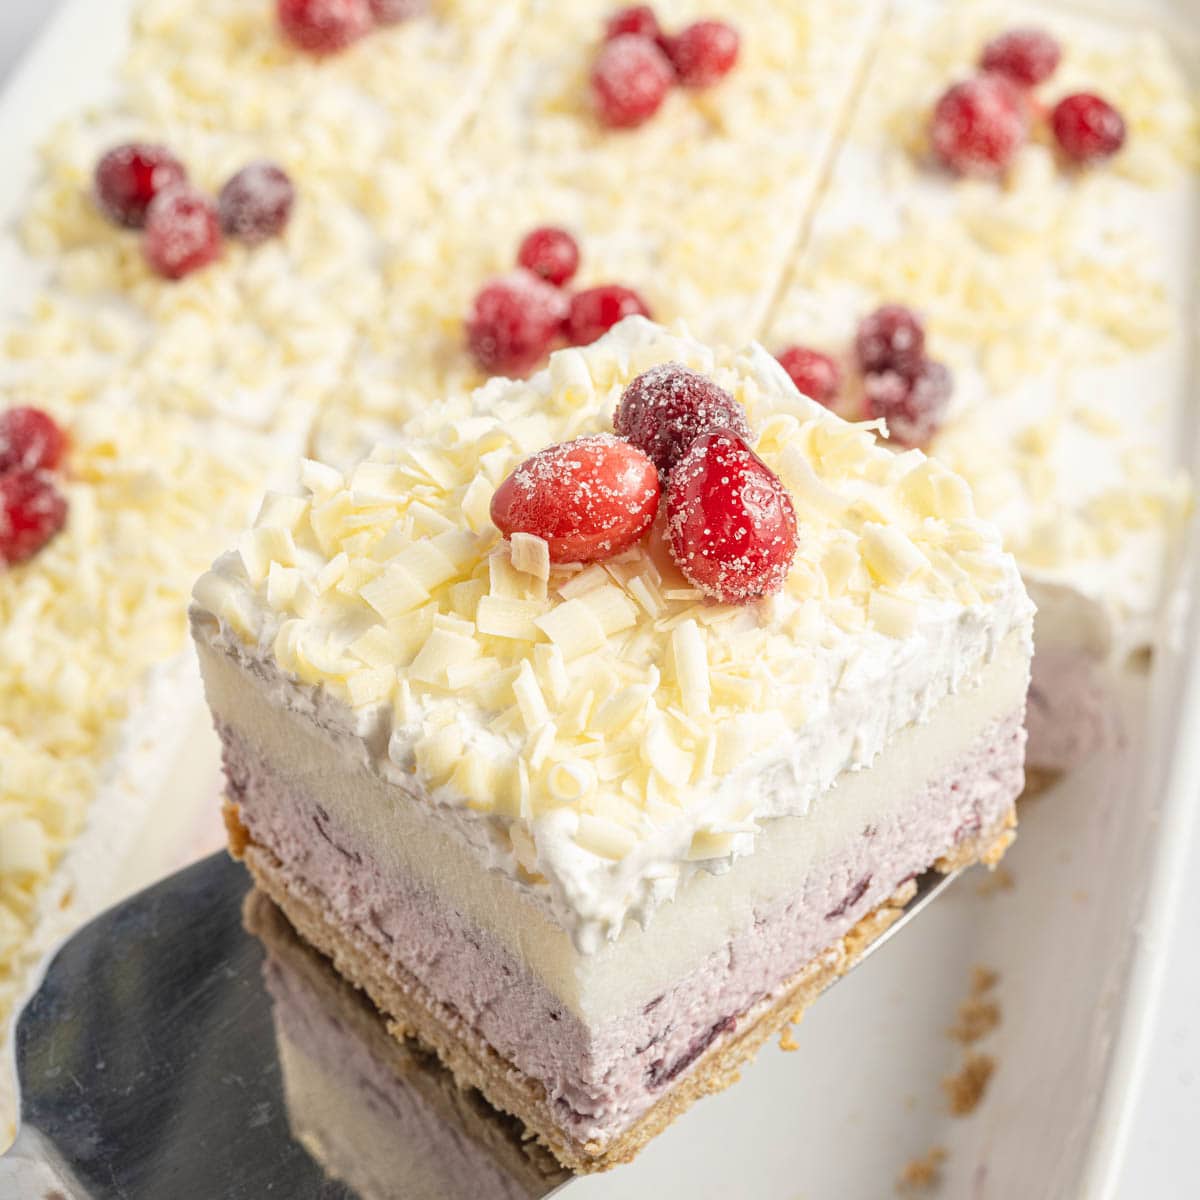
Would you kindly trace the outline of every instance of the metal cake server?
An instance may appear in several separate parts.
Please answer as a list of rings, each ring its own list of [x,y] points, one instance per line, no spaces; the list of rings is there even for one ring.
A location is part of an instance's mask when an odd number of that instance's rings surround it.
[[[388,1041],[381,1019],[339,979],[315,952],[256,938],[242,920],[250,880],[241,866],[219,852],[118,905],[87,925],[62,947],[18,1021],[16,1041],[22,1112],[17,1140],[0,1162],[0,1200],[248,1200],[402,1196],[411,1200],[476,1200],[486,1194],[538,1200],[560,1189],[570,1178],[541,1162],[515,1122],[451,1087],[441,1067]],[[316,1039],[345,1050],[344,1061],[371,1064],[371,1071],[318,1072],[319,1086],[303,1091],[304,1047],[316,1027]],[[365,1121],[386,1132],[386,1160],[362,1171],[345,1169]],[[888,940],[955,877],[928,872],[901,917],[868,948],[864,957]],[[425,1178],[448,1160],[440,1145],[442,1136],[457,1158],[454,1177]],[[290,1035],[301,1054],[282,1053]],[[395,1081],[374,1068],[386,1059]],[[486,1192],[474,1175],[492,1172]]]

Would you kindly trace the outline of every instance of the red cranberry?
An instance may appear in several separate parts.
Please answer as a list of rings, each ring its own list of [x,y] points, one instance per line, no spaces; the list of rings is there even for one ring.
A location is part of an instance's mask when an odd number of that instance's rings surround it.
[[[313,54],[328,54],[341,51],[370,31],[374,23],[370,0],[277,0],[278,19],[285,36],[300,49]]]
[[[674,81],[674,72],[668,59],[652,40],[637,35],[623,34],[607,42],[600,51],[593,66],[591,84],[596,112],[602,123],[613,128],[630,128],[642,124],[658,111]]]
[[[67,514],[67,502],[49,475],[43,472],[19,470],[0,476],[0,562],[11,566],[26,561],[44,547],[64,526]]]
[[[104,213],[116,223],[131,228],[141,228],[145,222],[146,212],[151,202],[160,191],[187,181],[187,172],[182,163],[163,146],[131,142],[111,149],[99,160],[94,173],[95,195]]]
[[[572,297],[565,327],[566,338],[573,345],[578,346],[591,344],[624,318],[631,315],[651,316],[650,311],[639,295],[631,289],[618,285],[604,285],[581,291]]]
[[[921,318],[909,308],[896,304],[887,304],[871,313],[860,322],[855,339],[856,356],[862,372],[894,371],[908,378],[916,374],[924,358],[925,334]]]
[[[740,37],[736,29],[721,20],[702,20],[690,25],[667,41],[667,52],[680,85],[690,88],[704,88],[716,83],[733,69],[739,56]]]
[[[842,372],[837,362],[830,356],[814,349],[794,344],[780,352],[777,358],[799,391],[827,408],[832,405],[840,389]]]
[[[1027,135],[1027,115],[1024,98],[1018,88],[1003,75],[983,74],[951,86],[939,99],[932,115],[931,135],[934,152],[947,167],[962,175],[997,176],[1006,169],[1024,143]]]
[[[586,562],[607,559],[635,543],[653,523],[660,497],[659,479],[653,463],[640,450],[609,434],[598,434],[549,447],[523,462],[498,488],[491,503],[491,518],[506,538],[519,531],[546,539],[552,562]]]
[[[617,37],[629,34],[640,36],[659,43],[663,36],[657,17],[652,7],[648,5],[633,5],[617,10],[605,22],[605,40],[612,40]]]
[[[667,528],[673,557],[686,578],[709,597],[728,604],[743,604],[777,591],[785,582],[798,544],[796,520],[791,498],[780,480],[739,436],[722,429],[699,436],[671,472],[667,494]]]
[[[1120,113],[1100,96],[1089,93],[1077,93],[1068,96],[1058,102],[1051,115],[1051,123],[1055,137],[1063,153],[1073,161],[1082,164],[1095,163],[1111,157],[1123,146],[1126,136],[1126,125]]]
[[[873,419],[883,418],[886,422],[891,441],[905,447],[924,447],[930,442],[942,424],[953,390],[951,372],[941,362],[925,360],[915,375],[907,377],[893,370],[869,374],[864,379],[865,406],[868,416]]]
[[[165,278],[177,280],[211,263],[220,257],[222,244],[219,218],[216,207],[207,196],[189,185],[181,185],[159,194],[148,210],[143,240],[144,255],[152,268]]]
[[[370,0],[371,13],[375,21],[381,25],[395,24],[420,15],[427,11],[429,6],[428,0]]]
[[[1023,86],[1032,87],[1042,83],[1052,75],[1060,63],[1062,51],[1059,43],[1049,32],[1036,28],[1016,28],[999,35],[987,43],[981,55],[980,65],[986,71],[997,72]]]
[[[468,344],[478,364],[486,371],[509,375],[524,374],[538,363],[550,349],[559,333],[567,308],[566,300],[557,289],[526,271],[518,271],[490,282],[477,295],[467,322]]]
[[[518,264],[522,267],[557,287],[561,287],[573,277],[577,270],[580,258],[579,248],[574,238],[564,230],[551,227],[544,227],[533,230],[522,242],[518,254]]]
[[[0,476],[15,471],[51,471],[59,467],[65,452],[67,439],[65,433],[53,418],[43,411],[32,407],[14,407],[0,413]]]
[[[244,167],[225,184],[218,197],[218,210],[222,229],[227,236],[251,244],[257,244],[282,233],[290,217],[295,198],[295,189],[288,175],[275,164],[265,160],[251,163]]]
[[[698,435],[718,428],[727,429],[748,440],[751,434],[745,410],[731,395],[707,377],[672,362],[651,369],[638,376],[628,385],[614,413],[613,422],[616,432],[646,453],[665,477]]]

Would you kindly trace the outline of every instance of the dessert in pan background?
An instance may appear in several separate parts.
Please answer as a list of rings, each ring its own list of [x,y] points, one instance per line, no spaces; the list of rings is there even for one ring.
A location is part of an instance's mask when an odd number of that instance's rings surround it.
[[[34,266],[5,317],[0,412],[45,412],[66,437],[54,465],[21,463],[0,482],[0,750],[0,1027],[7,1025],[44,950],[128,883],[205,846],[198,809],[162,804],[200,687],[185,643],[183,605],[194,576],[243,523],[265,485],[286,478],[303,446],[345,469],[429,405],[519,364],[477,353],[496,333],[475,318],[509,314],[513,280],[574,321],[541,323],[525,371],[556,345],[589,340],[629,310],[677,320],[714,344],[761,338],[808,390],[858,418],[863,394],[852,344],[858,324],[884,302],[909,306],[926,324],[928,368],[920,378],[946,416],[929,449],[971,480],[983,515],[999,522],[1039,601],[1042,654],[1031,714],[1034,762],[1060,767],[1078,759],[1111,723],[1103,679],[1153,628],[1163,575],[1187,501],[1155,449],[1182,377],[1178,287],[1167,267],[1189,259],[1131,231],[1183,229],[1182,198],[1194,181],[1196,110],[1164,36],[1028,8],[1058,38],[1061,62],[1032,92],[1028,126],[1001,178],[958,183],[925,143],[939,96],[974,69],[990,39],[1014,21],[1006,5],[905,5],[884,21],[883,4],[776,5],[763,0],[725,0],[716,13],[676,0],[647,13],[533,0],[347,3],[342,27],[314,30],[312,6],[260,0],[136,0],[115,93],[55,129],[42,149],[40,177],[15,220],[21,249]],[[1061,160],[1050,103],[1077,89],[1107,95],[1127,126],[1119,152],[1081,168]],[[569,277],[551,277],[520,249],[537,226],[568,230],[580,258]],[[1098,467],[1081,481],[1069,469],[1081,455]],[[909,395],[889,377],[875,399]]]
[[[197,585],[191,618],[209,699],[224,747],[231,847],[300,932],[394,1019],[434,1049],[458,1079],[518,1118],[568,1166],[587,1171],[625,1161],[699,1096],[726,1086],[765,1038],[791,1021],[883,926],[919,872],[998,859],[1010,840],[1022,768],[1033,607],[994,529],[975,518],[966,484],[917,450],[900,456],[800,394],[765,350],[716,351],[632,316],[590,348],[561,351],[529,382],[493,381],[468,400],[431,413],[348,473],[310,462],[298,495],[269,494],[258,521]]]
[[[1186,434],[1175,402],[1188,388],[1193,220],[1197,155],[1195,117],[1182,68],[1156,34],[1026,4],[1001,6],[917,0],[890,13],[804,249],[765,340],[770,347],[801,340],[846,358],[862,315],[882,303],[899,301],[921,315],[926,347],[951,369],[953,383],[920,444],[969,480],[982,515],[997,522],[1039,609],[1029,719],[1029,766],[1061,772],[1120,735],[1112,693],[1116,676],[1155,641],[1168,575],[1191,504],[1190,486],[1174,464]],[[886,415],[888,375],[861,374],[853,361],[835,406],[847,412]],[[1032,27],[999,39],[1004,27]]]

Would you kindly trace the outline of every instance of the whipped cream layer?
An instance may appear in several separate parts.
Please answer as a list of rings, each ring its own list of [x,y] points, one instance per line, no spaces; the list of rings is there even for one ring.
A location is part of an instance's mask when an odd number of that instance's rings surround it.
[[[404,803],[441,805],[499,869],[542,890],[557,922],[588,952],[619,934],[630,915],[643,922],[691,873],[722,870],[753,849],[760,820],[801,814],[844,773],[868,768],[898,730],[926,720],[946,696],[972,684],[1012,634],[1028,649],[1032,607],[994,528],[978,520],[963,482],[918,452],[898,455],[798,393],[774,360],[759,347],[721,352],[633,317],[591,348],[559,352],[548,369],[526,382],[495,381],[458,406],[432,413],[344,478],[332,468],[308,464],[301,495],[268,495],[257,525],[196,584],[192,622],[198,640],[266,682],[279,704],[316,719]],[[707,603],[677,572],[656,528],[642,544],[602,565],[551,567],[530,538],[503,542],[487,516],[492,491],[523,458],[556,440],[611,429],[611,413],[626,384],[641,371],[671,360],[711,376],[745,405],[761,455],[791,490],[801,528],[801,549],[781,594],[743,608]]]
[[[1182,401],[1190,392],[1189,331],[1183,318],[1191,306],[1199,143],[1195,96],[1166,36],[1145,28],[1032,5],[970,0],[912,0],[892,9],[802,256],[765,339],[773,350],[793,341],[848,353],[858,320],[882,301],[911,305],[928,321],[927,351],[951,365],[956,383],[951,417],[928,451],[969,480],[981,515],[997,523],[1039,606],[1038,640],[1071,645],[1092,659],[1118,661],[1153,638],[1165,573],[1178,549],[1180,528],[1191,509],[1190,486],[1176,465],[1186,441]],[[928,118],[940,93],[974,70],[983,44],[998,32],[1023,24],[1046,28],[1062,43],[1063,63],[1035,95],[1046,105],[1075,90],[1097,91],[1116,105],[1129,124],[1126,146],[1112,161],[1074,170],[1057,159],[1042,121],[1002,181],[957,179],[933,161],[927,138]],[[861,393],[852,371],[840,411],[858,412]]]

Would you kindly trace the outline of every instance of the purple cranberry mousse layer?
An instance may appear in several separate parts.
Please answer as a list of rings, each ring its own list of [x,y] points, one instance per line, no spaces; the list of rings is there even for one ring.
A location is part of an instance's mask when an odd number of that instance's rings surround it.
[[[318,798],[286,785],[231,727],[219,724],[232,800],[254,845],[274,856],[287,885],[316,894],[328,924],[345,935],[367,940],[390,966],[409,973],[522,1073],[541,1083],[575,1137],[613,1137],[654,1104],[662,1089],[682,1076],[708,1047],[733,1034],[750,1011],[782,991],[787,981],[907,881],[959,846],[1001,830],[1023,783],[1024,713],[1019,709],[985,727],[949,770],[912,794],[888,825],[866,826],[851,843],[838,846],[812,868],[785,900],[754,914],[752,923],[735,932],[726,946],[660,996],[640,997],[623,1017],[590,1027],[568,1009],[506,948],[416,881],[381,871],[370,847],[336,825]],[[836,789],[821,802],[837,803]]]
[[[1043,771],[1060,772],[1072,770],[1103,749],[1120,744],[1122,738],[1119,715],[1102,667],[1090,656],[1078,650],[1039,646],[1033,658],[1027,710],[1027,767]]]

